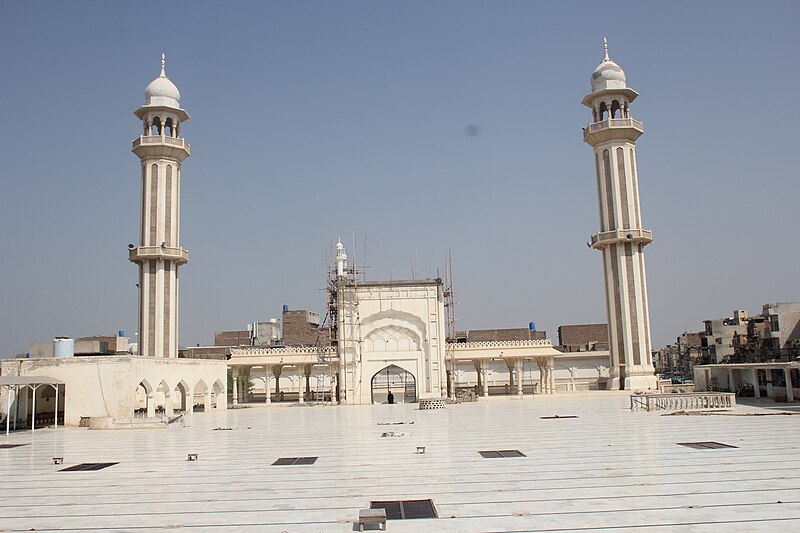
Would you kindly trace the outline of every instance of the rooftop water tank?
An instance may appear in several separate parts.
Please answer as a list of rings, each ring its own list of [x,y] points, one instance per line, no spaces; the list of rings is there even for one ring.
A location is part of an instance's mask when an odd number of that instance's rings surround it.
[[[56,337],[53,342],[53,354],[55,358],[59,358],[74,357],[74,339],[66,337]]]
[[[535,322],[529,322],[529,330],[532,331],[536,331],[536,326]]]

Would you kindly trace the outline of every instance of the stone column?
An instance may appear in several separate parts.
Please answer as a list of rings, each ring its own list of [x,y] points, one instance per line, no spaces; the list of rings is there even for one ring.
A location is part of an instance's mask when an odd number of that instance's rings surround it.
[[[488,398],[489,394],[488,373],[488,361],[481,361],[481,368],[483,391],[483,396]]]
[[[164,411],[166,416],[172,416],[174,413],[173,407],[172,396],[169,391],[165,391],[165,411]]]
[[[787,366],[784,370],[786,386],[786,390],[787,402],[793,402],[794,400],[793,386],[791,372],[791,368]]]
[[[506,358],[505,361],[509,374],[508,394],[513,394],[514,389],[515,377],[514,375],[516,366],[516,359]]]
[[[753,378],[754,393],[754,397],[756,398],[760,398],[761,397],[759,381],[758,380],[758,369],[754,367],[751,370]]]
[[[473,365],[476,371],[477,379],[477,384],[478,392],[482,390],[481,364],[480,360],[473,360]]]
[[[550,394],[554,394],[556,391],[555,385],[554,368],[554,360],[551,356],[548,361],[548,370],[550,389]]]
[[[280,377],[283,366],[277,365],[273,367],[273,374],[276,380],[275,393],[276,397],[280,402],[280,392],[281,394],[280,385]]]
[[[306,400],[312,399],[310,383],[310,379],[313,369],[313,365],[307,365],[304,367],[305,381],[305,390]]]
[[[574,367],[570,367],[570,381],[571,389],[574,393],[576,391],[576,387],[575,376],[577,372],[577,367],[572,366]]]
[[[147,392],[147,403],[146,414],[147,418],[155,418],[155,411],[154,392]],[[35,417],[35,412],[34,415]]]
[[[265,403],[270,406],[271,403],[271,388],[272,370],[272,366],[264,365],[265,377]]]
[[[517,395],[521,398],[523,395],[523,381],[524,359],[516,359],[515,362],[516,379],[517,391]]]
[[[204,412],[208,413],[209,412],[210,412],[212,407],[211,400],[211,390],[208,386],[205,391],[204,394]]]
[[[238,405],[238,374],[237,367],[231,367],[232,379],[232,402],[234,406]]]
[[[764,370],[766,374],[767,392],[767,398],[774,398],[774,395],[772,379],[772,371],[771,367]]]
[[[298,403],[303,405],[304,401],[304,396],[303,383],[305,375],[304,369],[302,365],[297,365],[296,370],[298,382],[297,381],[298,399]]]
[[[729,368],[727,372],[728,376],[728,388],[729,392],[735,392],[735,389],[733,379],[733,369]]]

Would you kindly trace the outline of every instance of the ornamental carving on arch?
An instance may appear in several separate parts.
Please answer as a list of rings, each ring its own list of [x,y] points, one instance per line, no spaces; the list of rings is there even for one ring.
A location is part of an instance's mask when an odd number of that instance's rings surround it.
[[[365,350],[369,352],[401,352],[416,351],[420,350],[419,337],[410,329],[397,325],[387,325],[371,332],[365,339]]]

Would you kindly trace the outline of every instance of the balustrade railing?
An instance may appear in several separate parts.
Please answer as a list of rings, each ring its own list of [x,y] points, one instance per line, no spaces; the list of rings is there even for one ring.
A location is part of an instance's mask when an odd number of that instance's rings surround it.
[[[312,346],[300,346],[298,347],[240,347],[231,349],[231,355],[236,357],[259,356],[280,356],[289,355],[312,356],[322,355],[327,356],[333,356],[337,355],[336,348],[332,347],[317,348]]]
[[[729,409],[736,406],[735,393],[690,393],[684,394],[674,393],[672,394],[654,394],[630,395],[631,411],[688,410],[711,409]]]
[[[189,144],[182,138],[177,138],[165,136],[140,136],[138,140],[134,140],[134,147],[142,145],[150,145],[167,144],[184,148],[188,151],[190,149]]]
[[[550,339],[533,339],[529,340],[497,341],[472,342],[460,343],[448,343],[447,347],[457,349],[492,348],[499,348],[506,347],[510,348],[515,347],[552,347],[552,343]]]
[[[643,123],[632,118],[619,118],[617,119],[610,119],[590,124],[584,129],[584,137],[589,134],[607,128],[616,128],[633,127],[640,130],[643,130]]]

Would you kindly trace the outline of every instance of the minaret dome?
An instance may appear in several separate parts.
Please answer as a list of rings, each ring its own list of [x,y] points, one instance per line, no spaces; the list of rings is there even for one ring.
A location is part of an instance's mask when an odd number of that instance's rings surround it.
[[[159,105],[169,107],[180,108],[180,92],[173,82],[166,76],[165,69],[165,56],[162,52],[161,74],[151,82],[145,89],[145,106],[155,105]]]
[[[624,71],[613,61],[609,58],[607,40],[604,38],[604,59],[592,73],[591,82],[592,92],[610,89],[622,89],[626,88],[626,79]]]

